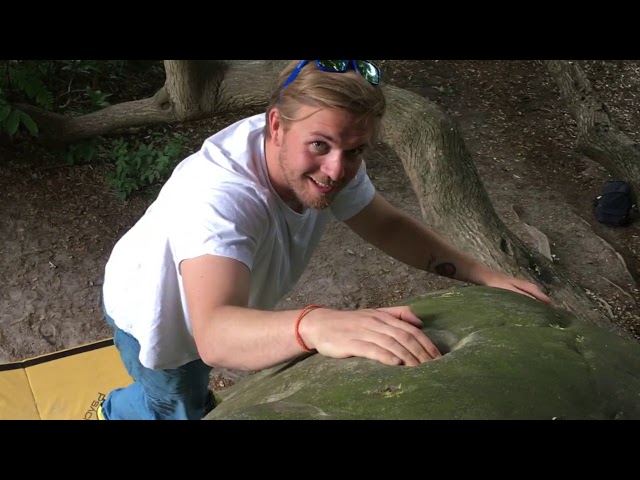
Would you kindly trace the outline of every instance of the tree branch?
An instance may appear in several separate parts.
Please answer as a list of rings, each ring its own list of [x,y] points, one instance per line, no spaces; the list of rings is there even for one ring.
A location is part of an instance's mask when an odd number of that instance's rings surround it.
[[[629,182],[633,187],[636,195],[640,187],[640,146],[620,131],[612,121],[607,108],[594,91],[582,68],[574,61],[548,60],[546,64],[558,87],[571,115],[577,123],[578,133],[578,149],[587,156],[602,165],[613,178]]]

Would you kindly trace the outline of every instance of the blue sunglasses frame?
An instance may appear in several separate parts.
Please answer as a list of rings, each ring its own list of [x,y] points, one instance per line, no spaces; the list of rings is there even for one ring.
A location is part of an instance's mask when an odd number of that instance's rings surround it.
[[[380,69],[372,63],[368,61],[364,61],[368,67],[375,69],[375,78],[372,82],[371,75],[363,73],[358,64],[359,60],[340,60],[340,62],[344,62],[344,68],[337,68],[335,65],[330,67],[323,64],[323,60],[313,60],[319,70],[328,72],[339,73],[344,73],[351,67],[366,79],[367,81],[373,85],[380,85],[381,74]],[[292,72],[284,83],[281,89],[281,92],[291,83],[295,80],[302,68],[308,64],[311,60],[302,60]]]

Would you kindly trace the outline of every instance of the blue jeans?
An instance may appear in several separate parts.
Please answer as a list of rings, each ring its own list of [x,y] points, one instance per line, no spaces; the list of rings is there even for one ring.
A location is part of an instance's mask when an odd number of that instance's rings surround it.
[[[107,396],[102,406],[105,419],[115,420],[200,420],[206,415],[205,409],[210,396],[208,387],[211,368],[199,359],[174,369],[162,370],[155,370],[144,367],[139,360],[140,345],[135,338],[116,327],[114,321],[105,313],[106,320],[115,329],[114,343],[120,354],[127,371],[134,381],[131,385],[111,391]]]

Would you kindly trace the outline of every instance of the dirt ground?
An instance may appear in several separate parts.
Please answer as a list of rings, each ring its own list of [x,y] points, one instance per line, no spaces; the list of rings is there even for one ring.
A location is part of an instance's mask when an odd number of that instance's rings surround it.
[[[543,65],[535,61],[385,61],[379,61],[387,82],[413,91],[435,102],[457,122],[495,207],[503,222],[532,247],[538,241],[531,231],[541,232],[548,240],[552,259],[601,303],[603,311],[616,323],[640,339],[639,281],[640,221],[624,228],[607,227],[595,221],[591,204],[609,175],[597,164],[576,151],[576,125],[567,112],[556,87]],[[33,154],[18,148],[1,148],[0,157],[0,363],[15,361],[109,337],[112,333],[102,318],[99,297],[105,263],[115,242],[143,213],[153,197],[140,195],[123,202],[117,199],[104,180],[111,166],[107,161],[69,167],[53,155]],[[333,223],[298,286],[277,308],[296,308],[312,302],[339,308],[378,307],[433,290],[461,284],[404,266],[365,244],[341,224]],[[614,122],[630,137],[637,141],[640,118],[636,100],[640,92],[640,61],[589,61],[582,64],[596,89],[609,108]],[[367,164],[375,185],[394,205],[419,218],[420,209],[401,165],[378,157]],[[231,116],[171,127],[189,137],[185,154],[198,148],[206,136],[251,112],[240,112]],[[212,374],[212,387],[219,389],[229,385],[244,373],[217,369]],[[150,81],[146,95],[152,94],[157,86]]]

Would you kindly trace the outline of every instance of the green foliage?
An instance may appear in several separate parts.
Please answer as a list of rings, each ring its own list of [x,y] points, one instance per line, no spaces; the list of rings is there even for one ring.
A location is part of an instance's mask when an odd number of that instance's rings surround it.
[[[91,87],[86,87],[85,95],[87,96],[93,109],[96,110],[103,108],[111,104],[105,100],[112,95],[104,93],[99,90],[94,91]]]
[[[180,134],[175,134],[168,142],[162,134],[156,133],[151,136],[149,143],[138,140],[131,143],[122,138],[113,141],[109,147],[110,158],[115,162],[115,170],[108,176],[107,181],[114,189],[119,199],[124,200],[130,197],[132,193],[161,183],[168,176],[175,166],[181,155],[184,139]]]
[[[38,127],[31,116],[17,106],[22,103],[33,105],[52,112],[77,114],[88,113],[111,105],[107,99],[113,95],[109,90],[118,89],[124,80],[131,81],[130,70],[137,71],[158,66],[151,61],[103,60],[0,60],[0,131],[13,137],[23,129],[34,136],[38,135]]]
[[[68,164],[75,165],[94,162],[101,158],[113,163],[115,168],[107,177],[107,182],[114,190],[119,199],[126,200],[134,193],[150,187],[158,186],[166,179],[182,156],[184,137],[176,132],[168,138],[165,134],[157,132],[149,135],[143,140],[137,139],[127,140],[123,137],[107,140],[103,137],[98,137],[65,146],[64,157]]]
[[[14,138],[22,133],[37,136],[39,132],[38,125],[21,104],[31,105],[63,115],[80,115],[92,112],[116,103],[149,95],[162,85],[164,69],[160,60],[0,60],[0,132]],[[97,137],[67,145],[62,152],[55,146],[53,154],[57,159],[61,152],[67,164],[74,165],[103,161],[114,164],[113,171],[107,176],[107,181],[119,198],[125,200],[135,192],[159,186],[172,171],[181,155],[183,147],[183,138],[176,134],[168,136],[160,132],[142,137],[121,137],[114,140]],[[159,85],[149,82],[149,77],[158,79]]]
[[[73,165],[83,163],[90,163],[95,160],[100,152],[100,148],[104,142],[104,138],[100,137],[96,137],[83,141],[67,145],[65,149],[64,156],[65,159],[68,164]]]
[[[36,124],[30,116],[22,110],[11,105],[2,97],[2,91],[0,88],[0,132],[5,132],[11,137],[16,133],[22,124],[32,136],[38,136],[38,128]]]
[[[7,67],[8,82],[15,91],[22,93],[25,100],[30,101],[43,108],[49,110],[53,109],[53,96],[44,82],[45,74],[41,67],[37,62],[29,61],[13,61],[16,63],[9,63]]]

